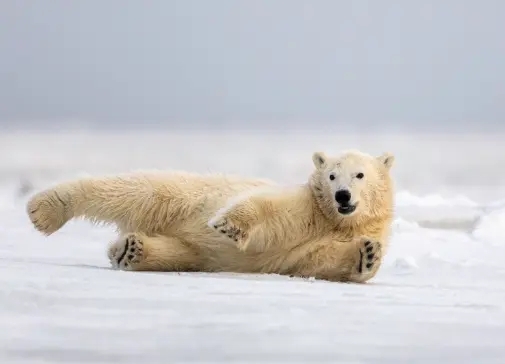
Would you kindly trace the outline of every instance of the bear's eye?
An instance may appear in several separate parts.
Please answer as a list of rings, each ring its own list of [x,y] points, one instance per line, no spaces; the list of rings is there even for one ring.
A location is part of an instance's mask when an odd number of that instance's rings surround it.
[[[332,173],[329,175],[329,179],[333,181],[334,179],[335,181],[335,177],[336,178],[334,173]]]
[[[360,174],[359,172],[356,176],[356,178],[361,179],[364,177],[364,174],[360,172]]]

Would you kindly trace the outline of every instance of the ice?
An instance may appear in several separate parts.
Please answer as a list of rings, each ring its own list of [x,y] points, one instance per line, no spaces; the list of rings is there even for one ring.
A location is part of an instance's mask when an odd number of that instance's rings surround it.
[[[497,244],[505,246],[505,208],[499,208],[481,216],[478,220],[475,228],[473,231],[473,236],[477,239],[482,241],[486,241],[492,244]]]
[[[436,194],[431,194],[422,196],[417,196],[407,191],[398,192],[396,196],[397,206],[410,206],[433,207],[445,206],[454,207],[475,207],[479,205],[465,196],[459,195],[452,198],[444,198],[443,196]]]
[[[505,356],[505,243],[505,193],[499,182],[495,186],[483,185],[468,169],[479,170],[478,161],[465,154],[468,137],[442,139],[446,150],[456,158],[451,169],[437,159],[418,160],[415,166],[406,161],[421,149],[440,150],[436,138],[388,136],[379,138],[354,136],[343,138],[337,149],[329,136],[221,135],[165,134],[154,135],[61,134],[0,136],[0,218],[0,360],[6,363],[222,363],[229,362],[283,363],[502,363]],[[391,245],[380,271],[374,280],[365,285],[341,284],[271,275],[212,274],[196,273],[133,273],[110,270],[105,253],[106,244],[115,238],[113,227],[95,227],[83,221],[73,221],[51,237],[44,237],[31,227],[24,211],[24,203],[33,191],[62,180],[86,174],[109,173],[140,168],[181,168],[199,171],[221,171],[272,178],[284,183],[302,183],[311,167],[311,153],[315,150],[336,151],[351,147],[376,153],[389,149],[397,155],[398,164],[393,167],[398,181],[397,206]],[[480,150],[479,158],[489,161],[497,147],[488,139],[474,137],[472,145]]]

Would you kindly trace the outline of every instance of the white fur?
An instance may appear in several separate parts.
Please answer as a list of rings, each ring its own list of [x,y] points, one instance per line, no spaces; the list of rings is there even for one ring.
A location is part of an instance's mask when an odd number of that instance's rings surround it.
[[[119,239],[110,246],[108,254],[114,267],[127,270],[174,271],[222,271],[287,274],[339,281],[365,282],[376,274],[388,244],[393,211],[393,186],[389,174],[394,158],[389,154],[373,157],[360,152],[349,152],[331,158],[322,153],[313,153],[315,169],[304,184],[285,188],[264,180],[212,174],[202,175],[184,172],[143,172],[99,178],[84,178],[59,184],[32,197],[27,205],[27,212],[34,226],[44,234],[49,235],[59,230],[71,219],[83,217],[95,222],[116,224],[120,233]],[[360,206],[349,217],[339,213],[334,196],[336,189],[343,187],[349,189]],[[364,180],[356,180],[355,175],[358,171],[365,174]],[[328,180],[329,173],[337,173],[334,181]],[[129,247],[130,251],[125,256],[124,247]]]

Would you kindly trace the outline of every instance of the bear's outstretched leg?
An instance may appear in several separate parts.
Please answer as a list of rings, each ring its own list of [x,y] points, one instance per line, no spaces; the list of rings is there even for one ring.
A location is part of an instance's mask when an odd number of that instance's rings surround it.
[[[151,237],[141,233],[129,233],[122,236],[116,241],[111,244],[108,249],[108,256],[113,268],[122,270],[135,271],[196,271],[201,269],[201,256],[196,248],[185,244],[179,240],[175,238],[163,236],[157,236]]]
[[[304,277],[316,277],[314,278],[338,282],[346,282],[363,283],[374,277],[380,267],[383,255],[382,250],[381,243],[375,240],[363,237],[350,242],[326,241],[322,241],[315,250],[303,253],[301,264],[288,272],[290,275]]]
[[[29,217],[35,227],[41,232],[47,235],[54,233],[72,218],[83,217],[95,222],[110,223],[115,223],[124,231],[161,231],[171,222],[183,215],[182,209],[191,210],[191,202],[177,184],[164,183],[163,179],[159,179],[145,175],[128,175],[126,176],[82,179],[57,185],[54,187],[38,193],[31,198],[26,208]]]

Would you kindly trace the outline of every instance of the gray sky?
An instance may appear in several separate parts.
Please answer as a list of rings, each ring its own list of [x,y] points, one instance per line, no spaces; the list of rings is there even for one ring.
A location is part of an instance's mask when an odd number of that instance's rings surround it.
[[[211,121],[247,126],[254,122],[265,126],[275,122],[292,125],[307,123],[346,123],[362,127],[378,123],[386,128],[441,128],[442,123],[482,129],[505,128],[505,2],[498,0],[367,0],[178,0],[50,0],[44,1],[2,0],[0,6],[0,121],[26,123],[41,120],[62,121],[73,119],[117,124],[148,121],[166,126],[201,125]]]

